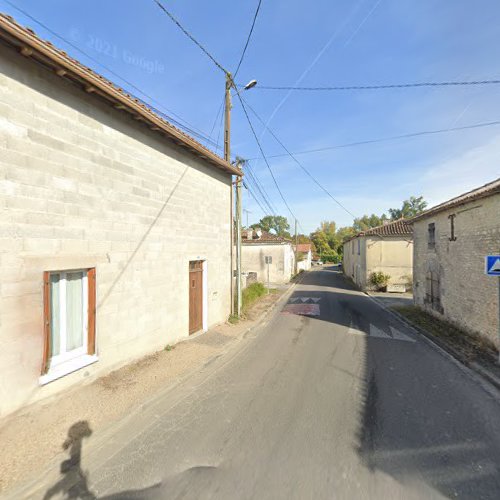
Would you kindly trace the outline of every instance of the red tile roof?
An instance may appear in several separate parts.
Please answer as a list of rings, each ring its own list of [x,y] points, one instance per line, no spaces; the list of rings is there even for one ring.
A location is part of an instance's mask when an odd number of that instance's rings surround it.
[[[274,244],[291,243],[291,241],[289,240],[271,233],[264,231],[249,230],[247,231],[242,231],[242,244]]]
[[[311,244],[309,243],[304,243],[302,244],[298,244],[297,247],[297,252],[304,253],[308,253],[311,249]]]
[[[495,195],[500,193],[500,178],[499,178],[487,184],[458,196],[438,205],[429,209],[413,218],[411,222],[431,216],[439,212],[449,209],[483,198]]]
[[[412,236],[413,232],[412,219],[397,219],[399,220],[388,222],[385,224],[361,232],[345,241],[346,242],[361,236],[369,236],[374,235],[382,237],[395,236]]]
[[[195,140],[165,120],[142,102],[99,74],[72,58],[49,42],[38,37],[33,30],[24,27],[17,23],[12,17],[0,13],[0,41],[17,50],[22,58],[23,56],[48,68],[62,78],[76,85],[89,94],[99,97],[119,110],[129,113],[137,120],[145,123],[153,130],[161,134],[178,145],[185,148],[214,166],[231,174],[242,175],[241,171]]]

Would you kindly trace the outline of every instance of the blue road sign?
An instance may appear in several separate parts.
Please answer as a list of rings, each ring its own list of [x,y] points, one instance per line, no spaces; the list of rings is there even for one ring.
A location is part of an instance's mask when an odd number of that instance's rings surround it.
[[[500,255],[490,255],[485,257],[485,272],[487,275],[494,276],[500,276]]]

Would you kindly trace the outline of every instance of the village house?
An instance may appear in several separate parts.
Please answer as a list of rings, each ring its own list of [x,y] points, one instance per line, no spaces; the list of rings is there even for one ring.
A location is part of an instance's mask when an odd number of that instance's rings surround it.
[[[346,275],[351,278],[358,287],[364,290],[374,288],[370,281],[371,274],[375,272],[382,272],[390,277],[387,288],[388,291],[404,291],[411,286],[412,278],[413,241],[411,222],[407,220],[399,219],[359,233],[345,242],[343,246],[343,270]]]
[[[312,265],[312,245],[309,243],[304,243],[302,244],[297,244],[296,248],[297,270],[307,271],[311,269]]]
[[[170,124],[121,89],[7,17],[0,14],[0,329],[0,416],[108,372],[124,364],[226,320],[231,310],[231,205],[232,175],[241,172]]]
[[[500,178],[479,188],[461,195],[428,210],[413,219],[414,235],[414,300],[416,305],[469,331],[480,333],[498,344],[498,278],[487,276],[485,272],[485,255],[500,254]]]
[[[283,284],[289,282],[294,273],[295,261],[294,250],[291,241],[268,232],[250,229],[242,232],[242,273],[256,273],[256,280],[260,282],[267,283],[269,270],[269,282],[273,285]],[[272,262],[268,265],[266,262],[266,257],[270,257]]]

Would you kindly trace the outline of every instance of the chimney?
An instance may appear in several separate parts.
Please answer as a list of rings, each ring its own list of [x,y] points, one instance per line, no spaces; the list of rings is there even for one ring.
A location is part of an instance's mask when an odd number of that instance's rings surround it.
[[[261,239],[262,235],[262,230],[258,229],[260,230],[258,230],[254,233],[256,233],[256,239]]]

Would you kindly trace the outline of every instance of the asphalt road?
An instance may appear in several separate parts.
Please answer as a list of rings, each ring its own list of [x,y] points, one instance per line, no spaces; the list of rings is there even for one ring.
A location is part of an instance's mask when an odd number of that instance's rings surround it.
[[[196,376],[128,422],[89,459],[85,459],[85,444],[60,468],[76,484],[68,494],[74,498],[259,499],[394,499],[431,498],[500,499],[500,403],[464,370],[414,334],[365,295],[352,289],[333,268],[309,273],[295,289],[282,311],[274,315],[266,327],[244,339],[237,353],[201,370]],[[53,485],[45,498],[56,498],[62,483]]]

